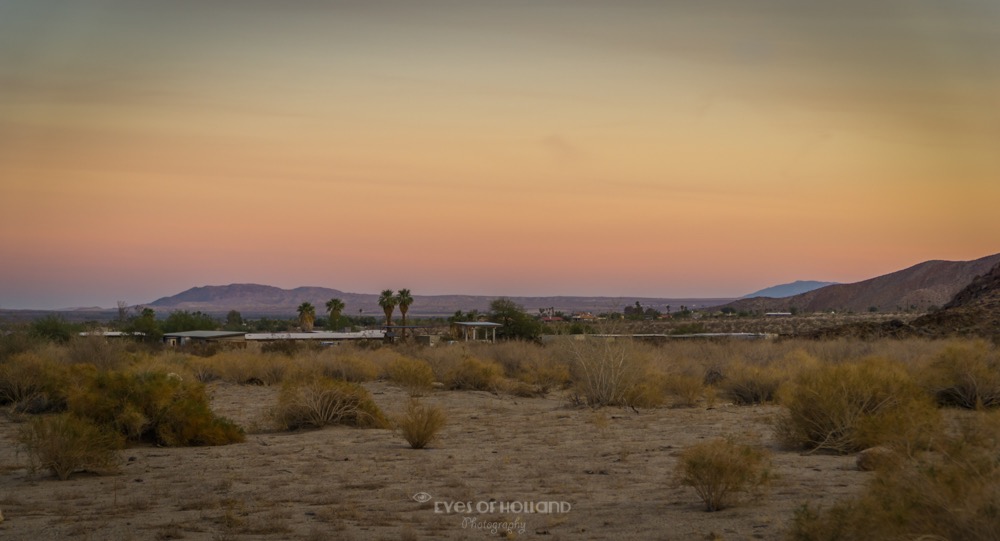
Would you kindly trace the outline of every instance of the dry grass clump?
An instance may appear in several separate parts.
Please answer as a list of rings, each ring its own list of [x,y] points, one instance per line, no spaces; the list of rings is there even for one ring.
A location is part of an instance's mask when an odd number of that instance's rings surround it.
[[[940,405],[971,409],[993,408],[1000,406],[1000,355],[995,348],[983,341],[951,344],[936,355],[919,374],[923,384]]]
[[[365,428],[387,428],[389,423],[381,410],[375,403],[369,391],[357,384],[320,376],[304,380],[294,380],[285,382],[279,395],[278,404],[274,412],[274,418],[284,428],[290,430],[301,428],[317,428],[329,425],[340,424]]]
[[[434,372],[426,361],[401,356],[401,357],[391,360],[386,368],[386,374],[389,380],[407,390],[411,396],[418,396],[428,391],[433,387],[434,379]]]
[[[396,428],[413,449],[422,449],[434,439],[446,423],[446,416],[440,407],[421,404],[418,400],[411,399],[404,414],[395,419]]]
[[[826,509],[804,506],[797,511],[788,535],[789,539],[800,541],[817,541],[906,539],[986,541],[1000,539],[1000,419],[996,413],[976,413],[974,417],[963,422],[959,434],[948,438],[939,447],[939,452],[919,455],[911,461],[898,463],[895,467],[876,471],[874,478],[859,497],[838,503]]]
[[[777,432],[788,444],[812,450],[823,450],[838,453],[850,453],[881,444],[900,443],[909,446],[925,444],[929,435],[938,430],[940,414],[901,364],[884,359],[871,358],[861,361],[823,365],[802,371],[791,384],[780,390],[780,403],[787,409],[778,420]]]
[[[229,420],[218,417],[211,411],[204,387],[200,382],[186,381],[176,375],[159,372],[142,372],[132,373],[108,371],[94,374],[89,380],[69,391],[68,406],[70,412],[123,435],[130,442],[144,441],[169,446],[221,445],[244,441],[243,430]]]
[[[68,479],[72,473],[83,470],[100,472],[116,469],[119,458],[116,452],[123,444],[123,437],[108,429],[74,415],[65,413],[57,415],[36,418],[22,428],[18,436],[18,441],[26,450],[29,461],[29,469],[33,472],[43,469],[49,470],[61,480]]]
[[[496,391],[502,380],[502,370],[500,366],[492,362],[472,357],[466,357],[450,368],[443,377],[443,383],[448,389],[457,390],[469,390]]]
[[[740,493],[755,493],[770,481],[770,457],[764,449],[744,444],[739,444],[727,439],[717,439],[690,447],[681,454],[674,472],[674,482],[680,485],[693,487],[705,505],[707,511],[717,511],[733,504]]]

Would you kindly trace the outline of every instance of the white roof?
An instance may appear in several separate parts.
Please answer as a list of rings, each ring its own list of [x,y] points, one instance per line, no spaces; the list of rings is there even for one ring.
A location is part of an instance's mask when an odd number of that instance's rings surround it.
[[[250,333],[246,334],[246,340],[337,340],[360,339],[380,339],[384,338],[384,331],[380,330],[366,330],[355,332],[329,332],[325,331],[311,332],[260,333]]]

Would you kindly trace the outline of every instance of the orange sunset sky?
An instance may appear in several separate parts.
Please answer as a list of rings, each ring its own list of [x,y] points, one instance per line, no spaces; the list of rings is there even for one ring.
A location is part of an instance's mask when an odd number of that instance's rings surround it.
[[[286,287],[313,285],[368,293],[407,287],[417,294],[727,297],[798,279],[855,282],[931,259],[970,260],[1000,251],[1000,3],[977,0],[804,2],[800,0],[608,1],[567,0],[505,1],[112,1],[0,0],[0,308],[43,308],[144,303],[194,286],[250,282]]]

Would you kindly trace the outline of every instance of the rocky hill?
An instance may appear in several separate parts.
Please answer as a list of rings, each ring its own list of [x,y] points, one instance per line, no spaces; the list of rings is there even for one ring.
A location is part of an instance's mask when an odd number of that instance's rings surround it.
[[[903,270],[857,283],[832,285],[794,296],[779,299],[763,297],[739,300],[726,305],[739,311],[755,311],[762,312],[798,310],[802,312],[852,311],[857,312],[868,311],[873,307],[880,312],[909,310],[924,311],[944,305],[977,276],[984,274],[1000,262],[1000,253],[971,261],[927,261]]]
[[[936,335],[971,335],[988,337],[1000,343],[1000,265],[996,265],[990,272],[978,277],[962,290],[941,310],[919,317],[911,324],[922,331]]]
[[[340,298],[346,304],[345,315],[382,315],[377,294],[352,293],[324,287],[300,287],[288,290],[266,285],[252,284],[232,284],[228,285],[195,287],[175,295],[158,299],[146,305],[160,311],[184,310],[211,313],[223,313],[235,309],[246,315],[279,315],[283,317],[294,315],[297,306],[304,302],[311,302],[320,314],[325,310],[324,303],[332,298]],[[552,308],[566,312],[586,311],[597,312],[620,310],[639,301],[642,305],[662,310],[667,304],[676,309],[682,305],[697,308],[721,305],[733,299],[659,298],[625,297],[619,298],[599,297],[554,296],[550,297],[509,297],[530,312],[536,312],[540,308]],[[453,314],[456,310],[469,311],[474,310],[487,311],[490,303],[496,297],[464,295],[414,295],[414,302],[409,312],[412,316]]]

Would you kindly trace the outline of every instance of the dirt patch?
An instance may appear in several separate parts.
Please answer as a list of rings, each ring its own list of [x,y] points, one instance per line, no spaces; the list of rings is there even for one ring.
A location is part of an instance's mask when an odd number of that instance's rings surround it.
[[[27,472],[13,442],[20,423],[8,416],[0,416],[0,507],[6,520],[0,526],[0,537],[7,540],[72,539],[482,539],[502,536],[505,522],[518,536],[545,539],[703,539],[713,533],[724,539],[779,539],[797,506],[807,502],[826,504],[857,493],[871,474],[857,471],[854,456],[804,455],[779,448],[773,437],[769,421],[780,409],[774,406],[659,409],[636,412],[617,409],[594,410],[570,407],[566,397],[516,398],[482,392],[438,391],[422,399],[445,409],[450,423],[429,449],[413,450],[393,431],[335,427],[312,431],[251,433],[244,444],[196,448],[135,448],[124,450],[121,473],[101,476],[78,474],[65,483]],[[691,488],[672,486],[671,477],[678,453],[685,447],[712,437],[753,433],[772,451],[777,479],[764,497],[720,512],[707,513]],[[211,387],[214,410],[253,430],[264,430],[267,410],[276,403],[278,387],[217,384]],[[402,389],[383,383],[367,384],[378,404],[390,414],[403,410],[408,396]],[[526,507],[540,502],[559,512],[528,513]]]

